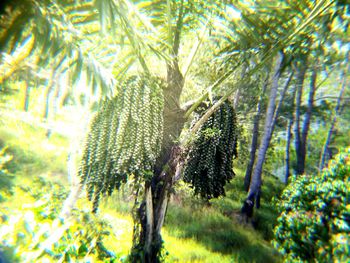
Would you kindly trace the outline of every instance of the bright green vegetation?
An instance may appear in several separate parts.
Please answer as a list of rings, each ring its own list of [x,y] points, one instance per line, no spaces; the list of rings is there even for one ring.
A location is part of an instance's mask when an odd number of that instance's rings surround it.
[[[278,209],[281,214],[278,219],[278,223],[274,231],[276,236],[274,244],[279,251],[285,255],[288,262],[346,262],[350,257],[349,242],[350,244],[350,228],[349,224],[350,216],[349,198],[350,180],[350,148],[339,154],[329,163],[329,167],[319,174],[314,176],[303,176],[293,180],[283,192],[281,198],[282,202],[278,204]]]
[[[297,1],[231,0],[4,0],[0,8],[0,262],[131,262],[140,263],[181,262],[219,262],[346,261],[349,229],[349,196],[347,159],[338,158],[332,168],[319,175],[328,162],[349,144],[350,102],[350,2],[342,0]],[[284,187],[280,182],[291,183],[280,197]]]
[[[6,154],[14,157],[3,165],[16,178],[11,192],[1,190],[2,199],[1,208],[1,252],[13,262],[21,262],[42,253],[39,260],[53,262],[61,260],[66,263],[70,257],[73,261],[86,262],[117,262],[127,258],[131,246],[133,224],[131,214],[133,202],[126,186],[107,199],[102,199],[98,216],[90,215],[91,207],[84,196],[79,200],[72,220],[62,223],[57,217],[69,190],[65,170],[67,158],[67,139],[54,133],[50,139],[46,138],[44,129],[4,119],[7,124],[0,127],[0,145],[7,145]],[[265,206],[258,211],[255,221],[255,230],[250,226],[240,225],[239,209],[245,194],[240,183],[243,179],[242,170],[236,169],[236,176],[227,187],[226,197],[211,200],[210,204],[197,198],[192,198],[193,190],[183,183],[175,186],[175,193],[169,206],[163,233],[165,262],[250,262],[253,254],[255,262],[279,262],[280,257],[267,240],[271,237],[273,222],[277,215],[269,201],[277,192],[264,196]],[[40,246],[54,233],[60,237],[46,249],[41,251]],[[275,178],[267,177],[264,186],[281,188]]]
[[[78,210],[74,210],[74,219],[64,222],[59,220],[58,216],[62,203],[67,196],[64,186],[41,177],[34,177],[31,181],[13,188],[13,196],[8,198],[2,205],[0,213],[1,217],[0,238],[1,236],[1,252],[9,262],[57,262],[59,259],[62,262],[70,262],[70,258],[77,259],[82,259],[85,263],[90,258],[101,259],[114,257],[114,254],[105,247],[104,240],[106,236],[110,237],[114,236],[112,229],[106,221],[92,216],[86,211]]]

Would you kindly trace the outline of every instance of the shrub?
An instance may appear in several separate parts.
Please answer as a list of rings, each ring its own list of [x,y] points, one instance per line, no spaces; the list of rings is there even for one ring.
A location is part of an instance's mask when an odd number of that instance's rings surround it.
[[[274,230],[275,239],[273,243],[276,248],[284,255],[287,262],[346,262],[350,257],[350,251],[348,245],[350,242],[350,206],[349,201],[350,177],[350,148],[337,155],[335,159],[330,162],[328,168],[318,175],[312,176],[301,176],[297,178],[293,178],[292,181],[283,192],[280,201],[277,205],[280,214],[276,228]]]
[[[115,254],[108,249],[109,245],[105,242],[108,236],[115,237],[111,227],[106,221],[95,216],[91,216],[89,212],[76,209],[73,212],[73,217],[66,221],[59,218],[59,212],[62,203],[65,199],[67,195],[62,185],[45,180],[42,176],[30,184],[16,188],[16,195],[17,199],[10,203],[5,204],[0,210],[0,262],[94,262],[98,261],[105,262],[114,262],[118,259]],[[17,208],[15,203],[19,203]]]

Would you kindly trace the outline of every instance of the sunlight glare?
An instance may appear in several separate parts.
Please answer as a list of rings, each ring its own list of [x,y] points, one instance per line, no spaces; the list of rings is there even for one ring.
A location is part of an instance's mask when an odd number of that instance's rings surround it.
[[[232,6],[228,6],[226,9],[226,13],[228,14],[227,16],[233,20],[237,20],[241,18],[241,12],[234,7]]]

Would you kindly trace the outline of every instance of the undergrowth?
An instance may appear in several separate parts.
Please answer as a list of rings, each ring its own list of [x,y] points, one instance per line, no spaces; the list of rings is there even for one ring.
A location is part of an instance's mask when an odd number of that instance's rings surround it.
[[[165,262],[280,262],[280,257],[270,244],[272,231],[277,215],[274,207],[271,203],[271,199],[279,194],[281,186],[272,176],[265,176],[263,187],[263,197],[261,209],[257,210],[254,220],[254,227],[240,224],[238,216],[242,203],[246,195],[242,186],[243,172],[236,167],[236,176],[226,187],[226,196],[208,202],[192,196],[193,191],[186,184],[180,184],[175,187],[175,192],[169,205],[164,228],[162,232],[165,249]],[[20,248],[29,248],[32,238],[38,235],[36,227],[44,221],[52,228],[69,188],[66,176],[68,138],[54,133],[47,139],[45,129],[9,119],[2,119],[0,126],[0,148],[7,146],[6,152],[14,158],[6,164],[6,169],[16,178],[13,194],[9,193],[6,201],[2,203],[2,224],[9,224],[9,217],[16,214],[23,216],[19,224],[24,224],[26,212],[36,223],[33,232],[28,232],[22,225],[13,233],[21,235],[14,237],[15,243],[8,244],[1,252],[13,257],[12,263],[27,255]],[[100,258],[96,243],[87,256],[83,243],[88,243],[92,241],[92,236],[85,236],[79,232],[88,230],[81,225],[96,225],[89,230],[101,236],[102,228],[106,228],[111,233],[103,235],[103,243],[107,250],[112,253],[106,260],[126,261],[131,246],[132,228],[132,220],[130,213],[133,202],[133,198],[127,186],[114,194],[108,200],[103,198],[97,220],[88,216],[91,208],[83,196],[78,202],[74,227],[63,235],[63,239],[56,242],[52,254],[44,252],[43,256],[48,258],[49,262],[56,262],[61,258],[65,263],[66,257],[71,257],[74,262],[79,262],[92,256],[92,262],[104,262]],[[28,207],[24,209],[21,205],[27,203],[34,204],[39,201],[46,200],[50,197],[50,201],[38,207]],[[47,206],[54,207],[48,203],[54,204],[55,208],[50,218],[43,218],[41,213],[47,214]],[[16,243],[22,234],[26,235],[20,243]],[[44,240],[46,234],[42,232],[39,240]],[[35,180],[40,174],[42,179],[41,183]],[[39,184],[47,182],[46,187]],[[72,239],[72,235],[77,237]]]

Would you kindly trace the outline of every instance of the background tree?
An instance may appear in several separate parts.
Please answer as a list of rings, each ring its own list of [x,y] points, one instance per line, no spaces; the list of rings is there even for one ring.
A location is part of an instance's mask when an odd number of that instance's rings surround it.
[[[345,90],[346,85],[347,87],[347,80],[346,75],[347,77],[347,72],[349,72],[349,68],[342,70],[341,79],[342,82],[338,97],[336,106],[334,111],[334,115],[324,144],[323,148],[321,152],[321,156],[319,169],[321,172],[325,165],[327,153],[329,150],[328,148],[331,141],[332,136],[338,116],[340,115],[340,110],[343,97]],[[345,61],[346,64],[350,63],[349,62],[349,52]]]

